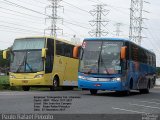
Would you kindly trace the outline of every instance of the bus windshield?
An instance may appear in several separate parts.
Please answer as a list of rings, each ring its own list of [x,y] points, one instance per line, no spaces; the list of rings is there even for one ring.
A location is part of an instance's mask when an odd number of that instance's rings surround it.
[[[41,57],[41,50],[36,50],[34,51],[14,51],[11,53],[11,57],[10,72],[19,73],[30,72],[28,73],[38,72],[43,70],[43,61]]]
[[[45,38],[24,38],[22,39],[16,39],[14,42],[12,50],[14,51],[15,50],[29,50],[27,49],[31,50],[40,49],[44,48],[45,44]]]
[[[80,67],[79,71],[85,73],[90,74],[88,73],[99,74],[117,74],[121,72],[120,57],[120,50],[123,44],[122,42],[114,41],[84,41],[82,47],[83,48],[81,52],[80,59]]]
[[[30,72],[30,73],[34,72],[38,72],[43,70],[44,67],[42,58],[41,57],[41,49],[45,47],[45,38],[23,38],[21,39],[17,39],[15,40],[12,48],[11,57],[10,72],[19,73]]]

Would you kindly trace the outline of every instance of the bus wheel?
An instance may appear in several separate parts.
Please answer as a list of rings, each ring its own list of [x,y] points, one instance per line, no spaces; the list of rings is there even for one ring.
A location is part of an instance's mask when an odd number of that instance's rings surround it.
[[[97,90],[93,89],[90,90],[91,95],[96,95],[97,94]]]
[[[125,90],[127,91],[118,91],[117,93],[123,96],[130,96],[131,92],[130,94],[130,90]]]
[[[50,91],[53,91],[59,87],[59,80],[56,76],[53,80],[53,84],[50,88]]]
[[[149,89],[141,89],[139,90],[141,94],[148,94],[149,93]]]
[[[22,86],[23,91],[29,91],[30,89],[30,87],[28,86]]]
[[[128,91],[124,91],[124,95],[128,96],[132,95],[131,94],[130,90],[126,90]]]
[[[72,86],[63,86],[62,89],[65,90],[73,90],[75,88]]]
[[[150,80],[147,85],[147,88],[145,89],[141,89],[139,90],[141,94],[148,94],[150,89]]]

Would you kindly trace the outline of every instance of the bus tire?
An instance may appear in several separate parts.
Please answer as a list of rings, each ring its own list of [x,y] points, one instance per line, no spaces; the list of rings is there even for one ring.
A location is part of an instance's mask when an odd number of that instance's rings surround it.
[[[29,91],[30,89],[30,87],[28,86],[22,86],[23,91]]]
[[[153,80],[153,86],[155,86],[156,81],[156,77],[154,77]]]
[[[59,78],[58,77],[54,77],[53,81],[53,85],[50,87],[50,91],[53,91],[59,87]]]
[[[133,79],[131,79],[130,82],[130,87],[129,85],[130,90],[133,89]]]
[[[141,89],[139,90],[141,94],[148,94],[150,89],[150,81],[149,79],[147,86],[147,88],[145,89]]]
[[[120,95],[125,96],[130,96],[130,90],[126,90],[124,91],[120,91],[116,92]]]
[[[75,88],[72,86],[63,86],[62,89],[65,90],[73,90]]]
[[[90,91],[91,95],[96,95],[98,90],[92,89]]]

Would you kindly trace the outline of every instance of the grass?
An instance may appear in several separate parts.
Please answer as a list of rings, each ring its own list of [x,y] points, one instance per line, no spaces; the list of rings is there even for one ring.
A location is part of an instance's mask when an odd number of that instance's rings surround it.
[[[8,84],[9,86],[9,77],[7,76],[0,76],[0,85],[4,85]]]
[[[21,91],[23,89],[19,86],[10,86],[9,83],[9,76],[0,76],[0,91],[5,90],[11,90],[15,91],[13,90],[17,91]],[[41,88],[35,87],[31,87],[31,91],[36,91],[34,90],[38,91],[36,90],[41,91],[49,91],[49,88],[44,88],[46,87],[43,88],[39,87]],[[59,91],[63,91],[62,88],[58,88],[57,90]],[[74,90],[78,90],[78,88],[74,88]]]
[[[21,90],[21,88],[19,87],[10,86],[9,83],[9,76],[0,76],[0,90]]]

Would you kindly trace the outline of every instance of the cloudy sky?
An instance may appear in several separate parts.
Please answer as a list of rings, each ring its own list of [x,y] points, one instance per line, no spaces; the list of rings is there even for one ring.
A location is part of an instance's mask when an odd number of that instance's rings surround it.
[[[124,38],[128,38],[129,34],[129,30],[130,12],[129,10],[130,6],[130,0],[63,0],[58,4],[64,7],[59,9],[58,10],[58,15],[62,17],[64,21],[59,20],[57,25],[63,30],[63,36],[59,30],[58,36],[65,39],[69,40],[73,38],[73,35],[82,40],[86,37],[90,37],[91,36],[87,33],[93,29],[89,23],[89,21],[94,20],[94,17],[88,12],[94,9],[94,5],[101,3],[106,4],[104,9],[109,10],[109,13],[102,18],[109,21],[105,29],[110,33],[106,37],[115,37],[116,23],[122,23],[120,37]],[[44,29],[48,28],[50,24],[50,20],[46,19],[45,23],[45,18],[52,13],[48,8],[45,16],[45,7],[51,4],[51,2],[47,0],[0,0],[0,34],[1,38],[0,43],[0,49],[5,49],[13,44],[15,38],[31,36],[44,36]],[[147,0],[145,0],[151,4],[144,4],[144,10],[150,11],[148,13],[144,13],[143,18],[149,19],[143,21],[143,27],[147,28],[142,31],[142,36],[147,37],[142,40],[142,46],[155,52],[157,56],[157,66],[160,66],[160,43],[159,38],[160,30],[159,26],[160,26],[160,0]],[[45,33],[49,34],[49,31]]]

